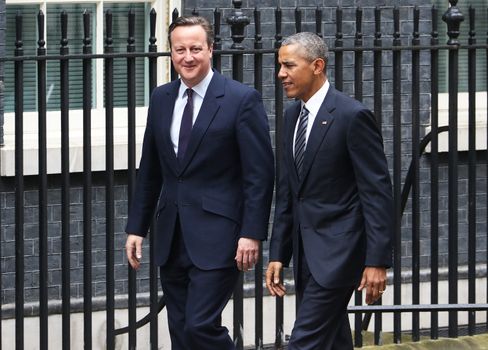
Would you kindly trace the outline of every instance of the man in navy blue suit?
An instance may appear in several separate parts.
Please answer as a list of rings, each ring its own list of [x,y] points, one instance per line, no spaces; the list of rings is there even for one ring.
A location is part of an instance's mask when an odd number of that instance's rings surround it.
[[[211,68],[213,37],[212,29],[208,21],[201,17],[178,17],[169,29],[172,62],[181,79],[156,88],[151,98],[137,183],[126,229],[127,234],[126,251],[129,262],[133,268],[138,269],[142,255],[142,241],[155,214],[155,263],[160,266],[161,282],[166,301],[172,350],[227,350],[236,349],[226,327],[221,326],[221,314],[233,291],[240,270],[252,268],[259,258],[259,244],[266,238],[273,189],[274,163],[267,117],[259,93],[255,90],[223,76]]]
[[[288,266],[292,256],[298,305],[298,312],[289,343],[289,350],[347,350],[353,347],[347,312],[347,305],[355,288],[366,291],[366,303],[373,303],[386,289],[386,270],[391,264],[391,246],[393,207],[390,177],[379,131],[373,114],[359,102],[334,89],[327,79],[326,70],[328,50],[322,38],[312,33],[298,33],[284,40],[279,52],[280,70],[278,76],[282,81],[287,96],[297,100],[286,111],[284,117],[283,156],[281,163],[273,230],[270,245],[270,261],[266,274],[266,283],[271,295],[283,296],[286,291],[280,276],[283,266]]]

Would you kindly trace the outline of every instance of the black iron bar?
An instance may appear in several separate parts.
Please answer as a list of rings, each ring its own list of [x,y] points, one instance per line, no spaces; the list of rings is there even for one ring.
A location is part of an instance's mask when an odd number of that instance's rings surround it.
[[[262,349],[263,345],[263,280],[263,245],[260,243],[259,254],[260,258],[258,263],[255,266],[254,282],[255,294],[255,313],[254,317],[255,321],[255,349]],[[258,53],[254,55],[254,87],[261,95],[263,91],[263,55]],[[263,45],[261,31],[261,12],[256,9],[254,11],[255,36],[254,39],[254,48],[258,50],[262,49]]]
[[[24,72],[24,61],[16,61],[14,67],[15,73],[15,293],[15,339],[16,349],[24,349],[24,274],[25,270],[24,257],[24,178],[23,174],[24,170],[23,161],[23,116],[24,92],[23,88]],[[20,58],[23,54],[22,27],[23,19],[22,15],[19,11],[16,15],[16,27],[15,56]]]
[[[135,88],[136,84],[135,73],[135,58],[130,56],[127,60],[127,97],[128,127],[128,186],[129,198],[128,203],[130,208],[135,188],[136,175],[135,142],[135,121],[136,93]],[[128,304],[129,330],[129,343],[128,345],[130,350],[135,350],[137,345],[136,332],[136,296],[137,292],[136,287],[136,271],[128,264],[129,299]],[[128,27],[129,29],[127,41],[127,52],[135,52],[135,13],[133,9],[130,9],[128,15]]]
[[[106,331],[107,345],[108,350],[115,350],[115,317],[114,286],[115,282],[114,273],[114,221],[115,217],[114,200],[114,120],[114,85],[113,81],[114,75],[114,63],[113,58],[107,57],[104,61],[104,70],[105,88],[104,95],[105,99],[106,153],[105,151],[106,161],[105,197],[106,203],[106,271],[106,321],[107,327]],[[113,17],[111,11],[107,10],[105,14],[105,27],[106,31],[104,53],[113,53],[112,22]]]
[[[395,305],[401,305],[401,220],[402,216],[401,205],[401,179],[402,175],[401,162],[401,144],[402,140],[401,131],[401,51],[394,51],[393,54],[393,152],[394,156],[393,163],[393,183],[394,215],[394,261],[394,273],[393,277],[394,281],[393,299]],[[400,13],[399,9],[396,5],[393,10],[394,23],[393,46],[401,46],[400,31]],[[393,338],[394,343],[401,343],[401,314],[395,311],[393,323],[394,333]]]
[[[458,91],[459,75],[458,68],[459,60],[458,39],[460,22],[464,19],[456,5],[457,1],[450,0],[451,5],[443,16],[443,20],[447,23],[449,40],[447,44],[453,46],[449,51],[448,66],[449,123],[450,130],[448,140],[449,147],[448,166],[448,250],[448,300],[450,304],[456,304],[458,301],[458,169],[457,171],[458,163]],[[449,311],[449,337],[457,337],[458,333],[458,313],[454,311]]]
[[[439,90],[438,86],[439,82],[439,50],[435,48],[430,50],[430,59],[431,65],[430,69],[431,77],[431,133],[432,137],[431,142],[430,191],[430,206],[431,216],[430,220],[431,244],[430,254],[431,264],[431,304],[438,304],[439,300],[439,217],[439,173],[438,134],[439,130],[438,125],[438,96]],[[434,46],[438,44],[438,31],[437,8],[433,5],[431,15],[432,21],[431,44]],[[439,328],[438,313],[434,311],[431,314],[431,338],[436,340],[439,336]]]
[[[231,48],[236,50],[232,58],[232,76],[235,81],[243,82],[244,76],[244,58],[243,54],[244,46],[241,44],[244,39],[244,29],[246,25],[250,23],[249,18],[242,13],[241,9],[242,3],[237,1],[233,1],[234,8],[230,17],[228,17],[227,21],[231,28],[231,36],[233,43]],[[243,289],[244,275],[242,271],[239,275],[238,280],[233,293],[233,338],[237,350],[242,350],[244,346],[243,343],[244,316],[243,303]]]
[[[476,303],[476,167],[477,163],[476,146],[476,49],[470,48],[468,51],[468,89],[469,99],[468,116],[469,142],[468,151],[468,303]],[[468,43],[470,46],[476,44],[475,31],[475,9],[470,5],[469,12],[469,25],[470,29]],[[476,330],[476,315],[474,311],[468,313],[468,335],[474,335]]]
[[[48,226],[47,222],[48,214],[47,208],[48,204],[47,194],[48,190],[47,173],[47,131],[46,110],[47,106],[46,101],[46,61],[39,60],[37,64],[38,108],[38,152],[39,156],[38,160],[39,184],[39,334],[39,348],[42,350],[48,350],[48,241],[47,237],[48,233]],[[44,30],[45,16],[40,10],[37,17],[38,21],[38,45],[37,54],[40,56],[45,56],[46,52],[44,36]]]
[[[363,97],[363,51],[359,50],[354,52],[354,95],[356,100],[362,101]],[[362,24],[362,17],[363,13],[361,8],[357,7],[356,10],[356,27],[354,45],[357,48],[362,47],[363,43]],[[362,347],[363,343],[362,332],[361,332],[363,320],[362,319],[362,314],[356,312],[354,323],[354,345],[357,347]],[[357,290],[354,293],[355,305],[362,305],[363,301],[363,293]]]
[[[318,5],[315,11],[315,27],[316,33],[319,37],[323,37],[322,30],[322,24],[323,12],[322,10]]]
[[[60,62],[60,82],[61,104],[61,167],[62,189],[61,199],[62,207],[62,234],[61,242],[62,248],[61,256],[62,264],[62,346],[63,350],[69,349],[71,340],[70,333],[70,314],[71,310],[70,303],[71,292],[70,275],[70,193],[70,173],[69,164],[70,160],[69,151],[69,59],[62,59]],[[68,26],[68,17],[67,12],[63,10],[61,14],[61,41],[60,54],[61,56],[69,54],[67,30]]]
[[[32,61],[47,60],[45,61],[66,59],[70,60],[90,58],[94,59],[115,58],[120,58],[157,57],[168,57],[172,54],[169,52],[158,52],[154,53],[144,52],[126,52],[122,53],[117,53],[91,54],[87,55],[83,54],[53,55],[45,56],[46,57],[27,55],[20,57],[10,56],[0,57],[0,62]],[[455,49],[451,46],[447,45],[438,45],[434,46],[430,45],[421,45],[414,47],[409,45],[397,46],[393,46],[383,45],[381,48],[372,46],[364,46],[359,48],[353,47],[339,47],[329,48],[329,51],[336,54],[345,52],[366,51],[370,51],[374,52],[378,51],[391,52],[404,51],[440,49],[450,50]],[[242,53],[244,54],[265,53],[273,53],[277,50],[271,48],[258,50],[252,49],[245,49]],[[459,45],[455,50],[466,50],[470,48],[483,49],[488,49],[488,44],[476,44],[471,46],[463,45]],[[213,52],[222,55],[231,55],[235,53],[235,50],[231,49],[224,49]]]
[[[171,61],[171,75],[170,73],[171,79],[172,81],[177,79],[178,78],[178,74],[175,69],[173,64]],[[172,19],[173,23],[179,16],[179,13],[177,9],[175,8],[172,13]]]
[[[335,75],[334,84],[337,89],[342,91],[343,87],[343,51],[340,50],[343,46],[342,20],[342,16],[343,12],[341,7],[336,7],[336,26],[335,43],[335,47],[339,49],[338,51],[336,51],[334,56],[335,60],[335,69],[334,73]]]
[[[420,304],[420,189],[419,176],[420,156],[419,152],[420,142],[420,51],[416,50],[412,52],[412,84],[411,88],[412,98],[412,167],[412,191],[411,195],[412,211],[412,304]],[[416,46],[420,44],[419,31],[420,12],[418,6],[415,6],[413,12],[413,22],[412,45]],[[416,341],[420,340],[420,320],[418,312],[412,312],[412,340]]]
[[[158,287],[159,283],[158,274],[158,268],[155,264],[150,263],[149,267],[150,280],[149,278],[150,298],[150,312],[151,316],[150,327],[150,346],[151,350],[158,350]],[[157,52],[156,39],[156,21],[157,15],[154,7],[150,12],[150,31],[148,52]],[[149,98],[157,85],[157,57],[149,57]],[[155,236],[154,225],[152,225],[149,237],[150,261],[154,261],[155,251]]]
[[[213,66],[217,71],[221,71],[222,59],[221,55],[220,54],[216,54],[216,51],[218,51],[222,49],[221,31],[221,18],[222,14],[220,10],[219,9],[215,9],[213,13],[214,15],[214,41],[213,50],[214,48],[213,57]]]
[[[295,32],[298,33],[302,31],[302,12],[300,8],[298,7],[296,7],[294,12],[295,24]]]
[[[486,34],[487,37],[486,41],[487,47],[485,51],[485,66],[488,67],[488,30]],[[488,271],[488,240],[487,238],[485,247],[486,255],[486,268]],[[486,297],[486,302],[488,305],[488,279],[487,277],[485,289]],[[488,223],[488,196],[486,196],[486,202],[487,212],[486,219]],[[488,168],[486,170],[487,177],[486,175],[486,185],[488,189]],[[485,79],[488,83],[488,69],[486,69],[486,74]],[[486,165],[488,166],[488,152],[486,152]],[[488,123],[488,110],[487,108],[486,119]],[[488,99],[488,89],[487,87],[486,95],[487,101]],[[488,322],[486,322],[486,326],[485,329],[488,330]],[[488,320],[488,311],[485,315],[485,316]],[[488,139],[488,127],[487,129],[487,141]],[[488,231],[486,231],[487,235],[488,237]],[[487,14],[488,16],[488,12],[487,10]],[[487,224],[487,228],[488,230],[488,226]]]
[[[383,91],[382,86],[383,82],[382,75],[382,51],[376,51],[373,53],[374,67],[374,113],[380,132],[382,131],[382,120],[383,122],[382,113],[383,108],[382,99]],[[375,9],[375,33],[374,46],[378,48],[382,46],[381,31],[381,9],[377,6]],[[382,314],[378,312],[379,313],[375,313],[374,330],[374,344],[379,345],[381,341],[382,325]],[[382,299],[378,299],[378,304],[382,304]]]
[[[84,341],[84,349],[88,350],[92,348],[92,181],[91,136],[92,83],[92,59],[84,59],[82,63],[83,85],[83,286],[84,314],[84,329],[83,333]],[[83,53],[88,54],[92,52],[90,31],[91,15],[86,9],[83,14],[84,33],[83,46]]]
[[[276,164],[275,183],[278,183],[283,149],[282,151],[283,113],[283,90],[278,78],[280,67],[278,60],[278,51],[281,46],[283,38],[282,33],[282,11],[279,7],[275,9],[275,40],[274,47],[276,51],[275,56],[275,82],[274,91],[275,113],[275,152]],[[280,348],[283,344],[285,338],[284,331],[284,303],[283,298],[276,298],[276,309],[275,338],[275,347]],[[283,281],[283,272],[280,277]]]

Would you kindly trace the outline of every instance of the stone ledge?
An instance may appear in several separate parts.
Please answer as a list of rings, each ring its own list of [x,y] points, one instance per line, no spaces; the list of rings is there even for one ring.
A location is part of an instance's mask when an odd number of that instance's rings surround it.
[[[355,348],[353,349],[370,350],[488,350],[488,334],[481,334],[483,335],[465,336],[454,339],[450,338],[442,338],[435,340],[424,340],[417,342],[410,342],[399,344],[394,344],[371,346],[366,346],[359,348]],[[266,350],[287,350],[287,344],[281,347],[277,347],[273,345],[265,345],[263,349]],[[246,350],[254,349],[254,347],[246,347]]]
[[[399,344],[390,344],[379,346],[367,346],[360,348],[366,350],[412,350],[416,349],[421,350],[473,350],[488,350],[488,334],[480,334],[482,335],[466,336],[455,338],[442,338],[435,340],[427,339],[429,340],[422,340],[418,342],[410,342]]]

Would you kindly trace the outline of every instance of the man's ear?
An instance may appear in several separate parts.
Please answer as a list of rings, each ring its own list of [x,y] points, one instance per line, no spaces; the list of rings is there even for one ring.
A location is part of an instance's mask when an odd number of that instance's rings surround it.
[[[317,58],[314,63],[314,74],[318,75],[323,73],[325,71],[326,65],[325,60],[321,58]]]

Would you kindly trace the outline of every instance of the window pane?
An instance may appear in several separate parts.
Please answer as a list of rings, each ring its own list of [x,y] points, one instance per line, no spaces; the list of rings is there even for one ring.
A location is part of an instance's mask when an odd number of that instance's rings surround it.
[[[83,25],[83,12],[86,10],[92,13],[91,19],[92,27],[91,31],[92,41],[92,47],[94,47],[95,41],[95,18],[96,8],[94,4],[51,4],[47,6],[47,53],[57,55],[60,51],[61,29],[61,14],[63,10],[67,12],[68,18],[68,40],[69,54],[78,54],[82,53],[84,32]],[[70,109],[81,109],[83,106],[83,99],[82,60],[78,59],[74,60],[69,60],[69,104]],[[47,80],[47,104],[49,110],[60,110],[60,61],[52,60],[54,61],[48,61],[47,66],[48,75]],[[92,68],[92,73],[94,70],[94,65],[95,61],[93,61]],[[96,102],[92,98],[92,105]],[[95,96],[95,92],[93,88],[93,96]]]
[[[145,37],[145,24],[149,14],[146,14],[144,3],[128,4],[130,3],[104,3],[104,11],[110,9],[113,15],[113,42],[114,52],[127,52],[128,24],[128,14],[131,8],[135,13],[135,48],[136,52],[144,52],[146,44]],[[114,107],[120,107],[127,106],[127,59],[114,59]],[[136,106],[143,106],[145,89],[144,84],[144,58],[136,58]]]
[[[37,16],[39,9],[39,5],[29,5],[25,6],[17,5],[6,5],[6,39],[5,52],[7,56],[14,56],[16,33],[16,27],[15,18],[18,11],[22,14],[23,18],[22,29],[22,38],[24,55],[35,55],[37,46]],[[24,82],[23,86],[24,96],[24,111],[32,111],[36,110],[37,91],[36,80],[37,65],[35,61],[26,61],[24,64]],[[5,89],[4,102],[5,112],[13,112],[15,108],[15,93],[14,62],[9,61],[4,64],[5,80]]]
[[[475,22],[475,28],[477,43],[481,44],[486,42],[486,34],[488,31],[488,18],[486,15],[486,10],[488,6],[488,0],[470,0],[459,2],[457,5],[464,17],[464,21],[461,22],[459,40],[462,45],[467,45],[469,36],[469,7],[471,6],[476,9]],[[476,53],[476,91],[487,91],[486,72],[486,51],[483,49],[478,49]],[[468,51],[462,48],[459,52],[459,92],[468,92]],[[448,54],[447,50],[441,50],[439,56],[439,86],[440,92],[448,92]],[[447,1],[435,0],[434,3],[438,9],[438,21],[439,43],[443,44],[447,43],[448,38],[447,31],[447,26],[442,17],[447,9]]]

